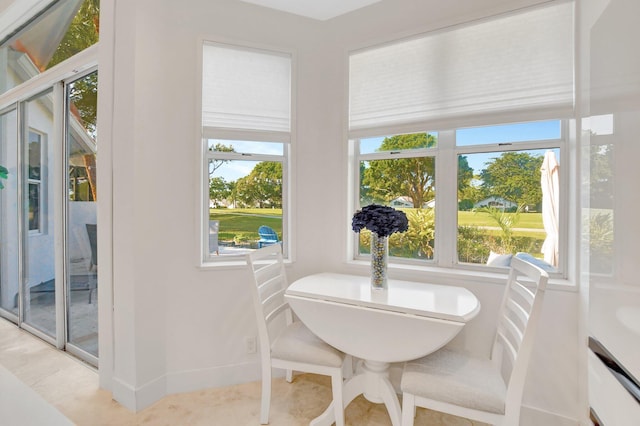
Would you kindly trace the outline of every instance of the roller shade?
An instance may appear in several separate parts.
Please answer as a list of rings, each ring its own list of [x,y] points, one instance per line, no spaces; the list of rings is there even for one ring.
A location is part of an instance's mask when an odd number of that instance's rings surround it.
[[[223,44],[205,43],[203,47],[203,73],[202,116],[203,127],[239,130],[248,130],[278,132],[290,132],[291,122],[291,56],[284,53],[250,49]]]
[[[391,127],[481,114],[531,110],[537,112],[552,111],[557,116],[559,111],[571,113],[574,105],[573,2],[565,2],[527,9],[437,31],[385,45],[354,52],[349,57],[349,127],[351,131],[375,127]]]

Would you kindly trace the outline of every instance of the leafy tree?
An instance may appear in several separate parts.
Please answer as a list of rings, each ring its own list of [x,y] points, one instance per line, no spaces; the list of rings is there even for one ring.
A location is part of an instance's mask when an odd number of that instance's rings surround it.
[[[519,205],[537,205],[541,202],[542,196],[542,192],[540,183],[541,175],[540,169],[543,161],[543,156],[536,156],[523,152],[504,152],[491,163],[481,172],[482,188],[487,194],[501,197],[507,200],[513,201]]]
[[[224,164],[229,162],[231,160],[212,159],[209,164],[209,173],[210,179],[214,172],[220,167]],[[232,146],[228,146],[220,143],[217,143],[214,147],[210,147],[208,151],[223,152],[235,152],[235,150]]]
[[[461,196],[464,190],[469,187],[474,176],[473,173],[474,169],[469,166],[468,161],[466,156],[460,155],[458,158],[458,192],[459,198],[463,198]]]
[[[236,180],[231,182],[227,182],[227,187],[229,191],[229,193],[228,197],[231,204],[234,208],[237,207],[238,197],[237,184]]]
[[[216,207],[220,205],[222,201],[229,197],[231,193],[229,186],[225,179],[221,177],[210,177],[209,188],[210,200],[213,200]]]
[[[98,42],[99,36],[99,10],[100,0],[85,0],[72,21],[63,38],[46,67],[48,69],[82,51],[88,47]]]
[[[73,56],[99,41],[99,0],[85,0],[76,14],[68,28],[62,40],[45,68],[48,69]],[[80,119],[88,134],[95,138],[97,115],[97,90],[98,78],[97,73],[93,73],[75,82],[70,88],[71,110]]]
[[[368,205],[373,203],[384,204],[385,200],[376,198],[375,194],[373,194],[369,185],[365,181],[365,173],[367,169],[366,162],[360,162],[359,172],[360,186],[360,205],[363,206]]]
[[[418,157],[416,158],[407,158],[376,160],[371,161],[369,167],[365,170],[362,182],[367,191],[367,195],[373,198],[388,201],[400,196],[406,196],[410,198],[415,208],[421,208],[423,204],[434,197],[435,179],[435,161],[433,157]],[[435,146],[436,142],[434,136],[424,133],[419,134],[399,135],[384,139],[379,150],[384,151],[406,150],[420,148],[427,148]]]
[[[282,206],[282,164],[279,162],[265,162],[258,163],[248,175],[237,180],[236,185],[237,197],[245,204],[251,206],[257,206],[261,208],[270,207],[278,208]]]
[[[97,111],[98,81],[98,73],[94,72],[75,82],[69,87],[70,108],[75,117],[79,119],[81,123],[89,135],[94,138],[96,137]]]
[[[613,205],[613,196],[614,192],[613,187],[613,145],[595,145],[591,147],[590,156],[589,180],[587,184],[590,186],[590,208],[611,209]]]

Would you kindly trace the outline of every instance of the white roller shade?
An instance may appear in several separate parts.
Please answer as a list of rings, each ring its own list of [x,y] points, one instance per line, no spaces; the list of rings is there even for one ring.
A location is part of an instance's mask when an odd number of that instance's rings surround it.
[[[536,111],[571,112],[574,104],[573,51],[573,3],[564,2],[529,9],[422,35],[418,37],[351,53],[349,63],[349,129],[353,130],[377,127],[390,127],[481,114],[528,110]]]
[[[247,49],[230,45],[207,43],[203,45],[203,78],[202,115],[203,127],[209,127],[225,129],[249,130],[279,132],[290,132],[291,120],[291,56],[277,52]]]

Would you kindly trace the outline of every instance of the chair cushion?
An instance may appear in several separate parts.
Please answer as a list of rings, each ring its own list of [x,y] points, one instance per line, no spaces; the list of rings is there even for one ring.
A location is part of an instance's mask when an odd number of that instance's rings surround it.
[[[402,378],[401,387],[402,391],[423,397],[464,407],[500,414],[504,414],[505,410],[506,386],[499,371],[488,359],[473,358],[464,353],[445,348],[426,357],[406,363]]]
[[[320,339],[308,329],[305,325],[297,320],[284,330],[272,343],[271,352],[272,358],[301,362],[334,367],[339,367],[343,364],[344,354]]]

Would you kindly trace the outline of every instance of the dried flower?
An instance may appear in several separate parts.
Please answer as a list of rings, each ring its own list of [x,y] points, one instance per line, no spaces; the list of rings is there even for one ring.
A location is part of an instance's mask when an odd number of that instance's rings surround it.
[[[355,213],[352,220],[352,228],[354,232],[359,232],[364,228],[375,233],[379,236],[384,237],[389,236],[396,232],[405,232],[408,228],[408,221],[405,213],[391,207],[372,204],[363,208]]]

